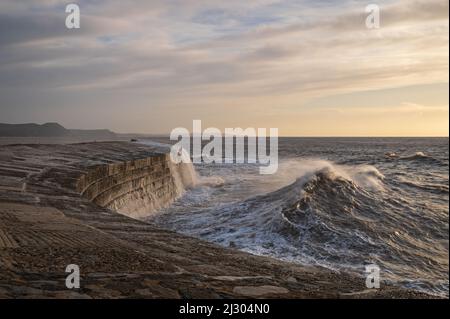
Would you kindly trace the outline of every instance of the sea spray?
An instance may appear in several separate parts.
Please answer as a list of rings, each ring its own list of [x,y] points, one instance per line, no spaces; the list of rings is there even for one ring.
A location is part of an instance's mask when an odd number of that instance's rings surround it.
[[[225,246],[229,246],[255,254],[265,255],[302,264],[317,265],[353,273],[365,277],[365,265],[375,264],[380,267],[382,279],[408,288],[417,289],[446,296],[448,292],[448,139],[388,139],[301,139],[287,138],[281,140],[280,149],[281,158],[277,173],[269,176],[259,175],[257,166],[248,164],[195,164],[198,175],[196,187],[190,189],[170,207],[159,212],[151,221],[161,226]]]
[[[176,188],[177,196],[181,196],[187,188],[194,187],[197,183],[197,175],[194,167],[192,163],[189,159],[189,154],[183,149],[180,154],[184,160],[177,163],[175,163],[169,159],[168,161],[174,182]]]

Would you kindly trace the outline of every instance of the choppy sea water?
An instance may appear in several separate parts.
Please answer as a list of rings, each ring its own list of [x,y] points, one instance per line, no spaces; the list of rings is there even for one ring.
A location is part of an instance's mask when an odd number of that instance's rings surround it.
[[[195,164],[198,180],[197,185],[189,190],[170,207],[159,212],[150,221],[172,230],[226,246],[231,246],[247,252],[308,265],[317,265],[336,270],[342,270],[364,277],[365,265],[376,264],[381,268],[381,278],[397,285],[448,297],[449,284],[449,138],[281,138],[279,142],[279,169],[275,175],[259,175],[259,166],[252,164]]]

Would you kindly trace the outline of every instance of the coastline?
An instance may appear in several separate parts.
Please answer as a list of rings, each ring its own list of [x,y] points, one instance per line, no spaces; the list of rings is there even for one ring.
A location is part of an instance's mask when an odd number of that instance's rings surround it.
[[[173,173],[170,167],[164,165],[155,172],[153,159],[167,156],[148,146],[121,141],[72,144],[45,144],[9,145],[0,147],[0,298],[33,298],[48,297],[71,298],[330,298],[438,298],[426,294],[386,285],[379,289],[366,290],[364,279],[318,267],[309,267],[253,255],[209,243],[166,230],[116,212],[117,206],[111,204],[111,197],[102,201],[91,201],[101,193],[98,189],[89,196],[82,196],[86,189],[102,180],[107,189],[115,189],[118,182],[129,186],[128,193],[113,192],[114,196],[134,195],[137,190],[152,184],[154,178],[167,178]],[[79,264],[81,273],[81,289],[70,290],[65,287],[65,269],[68,264]],[[140,175],[127,174],[137,168],[136,163],[147,163]],[[87,183],[82,181],[84,176],[92,175],[93,170],[99,174]],[[166,203],[176,196],[168,185]],[[149,182],[143,185],[142,180]]]

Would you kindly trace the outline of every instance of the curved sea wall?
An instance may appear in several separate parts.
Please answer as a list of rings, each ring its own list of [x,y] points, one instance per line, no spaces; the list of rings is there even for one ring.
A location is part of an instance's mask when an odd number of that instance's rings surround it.
[[[159,154],[146,158],[116,163],[99,165],[90,169],[80,177],[77,183],[77,189],[82,195],[98,205],[115,211],[133,218],[142,218],[150,215],[157,210],[167,206],[183,193],[185,189],[195,184],[195,172],[191,164],[172,164],[169,154]]]

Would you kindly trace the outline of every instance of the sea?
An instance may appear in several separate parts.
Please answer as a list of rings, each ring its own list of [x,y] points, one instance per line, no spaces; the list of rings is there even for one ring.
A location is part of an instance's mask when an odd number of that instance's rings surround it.
[[[279,138],[279,169],[274,175],[260,175],[259,164],[242,164],[200,163],[192,165],[197,181],[176,202],[150,216],[147,221],[168,229],[227,247],[304,265],[319,266],[364,277],[367,265],[377,265],[380,270],[380,279],[384,282],[445,297],[449,296],[449,138]],[[162,143],[148,140],[146,144],[153,145]]]

